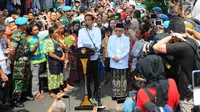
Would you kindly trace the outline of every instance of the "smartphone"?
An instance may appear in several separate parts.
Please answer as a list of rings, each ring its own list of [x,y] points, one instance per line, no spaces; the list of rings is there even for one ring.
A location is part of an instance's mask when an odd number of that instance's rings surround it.
[[[35,19],[38,21],[40,21],[40,19],[38,18]]]
[[[47,20],[47,18],[48,17],[44,16],[44,20]]]
[[[199,101],[200,97],[200,70],[193,70],[192,73],[192,79],[193,93],[193,98],[194,104],[195,106],[200,105],[200,99]]]
[[[163,21],[161,20],[158,20],[154,21],[154,23],[155,26],[159,25],[163,25]]]

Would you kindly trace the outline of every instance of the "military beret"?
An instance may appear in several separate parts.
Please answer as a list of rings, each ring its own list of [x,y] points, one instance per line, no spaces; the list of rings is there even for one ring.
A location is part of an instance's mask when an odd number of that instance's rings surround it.
[[[155,7],[151,10],[156,11],[161,11],[161,8],[159,7]]]
[[[20,17],[16,19],[15,22],[16,25],[25,25],[28,21],[29,20],[25,17]]]
[[[157,17],[158,18],[162,19],[166,21],[167,20],[169,20],[168,16],[164,14],[158,14]]]
[[[59,10],[63,8],[63,6],[60,6],[56,9]]]
[[[71,9],[71,7],[69,6],[65,6],[61,9],[64,11],[70,11]]]

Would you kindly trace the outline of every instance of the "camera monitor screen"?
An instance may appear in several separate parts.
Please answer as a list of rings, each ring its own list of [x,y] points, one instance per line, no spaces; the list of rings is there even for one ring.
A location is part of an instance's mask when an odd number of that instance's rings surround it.
[[[200,99],[199,101],[200,97],[200,70],[196,70],[192,72],[192,76],[193,90],[194,88],[193,93],[194,105],[200,105]]]
[[[156,22],[155,20],[155,25],[162,25],[162,21],[161,20],[157,20]]]

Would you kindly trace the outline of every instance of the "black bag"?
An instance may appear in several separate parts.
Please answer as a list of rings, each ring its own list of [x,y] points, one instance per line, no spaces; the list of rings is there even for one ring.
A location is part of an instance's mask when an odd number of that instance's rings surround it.
[[[196,70],[200,70],[200,45],[196,42],[197,41],[191,38],[187,38],[187,42],[186,40],[185,42],[190,45],[193,49],[195,53],[195,57],[194,68],[192,69]]]
[[[171,107],[167,104],[167,98],[166,101],[165,99],[166,103],[165,106],[162,106],[158,104],[156,104],[156,96],[153,96],[149,90],[145,87],[146,88],[143,88],[146,93],[150,99],[150,102],[154,104],[158,107],[163,107],[163,108],[167,105],[167,108]],[[157,112],[156,109],[159,110],[159,109],[154,107],[153,112]],[[171,110],[172,111],[167,111],[169,112],[173,111]],[[159,112],[159,111],[158,110],[158,112]]]

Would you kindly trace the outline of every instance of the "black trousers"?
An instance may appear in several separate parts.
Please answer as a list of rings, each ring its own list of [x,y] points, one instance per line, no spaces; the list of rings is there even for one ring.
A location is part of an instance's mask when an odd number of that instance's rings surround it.
[[[98,67],[98,60],[92,61],[90,60],[87,65],[87,82],[88,96],[90,99],[92,97],[91,94],[91,90],[90,85],[92,77],[94,80],[94,86],[93,97],[95,98],[99,97],[97,95],[97,94],[99,86],[99,82],[98,73],[99,69],[98,71],[99,67],[98,69],[99,65]]]
[[[9,102],[9,94],[8,81],[4,82],[0,80],[0,107],[5,104]]]

